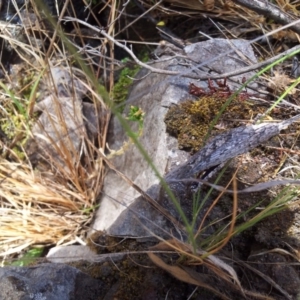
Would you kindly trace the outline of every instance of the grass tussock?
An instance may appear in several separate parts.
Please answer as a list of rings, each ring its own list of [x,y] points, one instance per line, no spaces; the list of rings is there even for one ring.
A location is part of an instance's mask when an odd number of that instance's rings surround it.
[[[3,80],[1,80],[0,103],[1,154],[0,165],[0,256],[8,257],[34,245],[54,245],[71,244],[77,242],[84,244],[84,239],[95,210],[102,185],[104,170],[99,148],[105,148],[107,125],[109,118],[109,112],[107,108],[109,98],[100,84],[98,78],[103,72],[107,73],[114,64],[104,64],[102,50],[103,41],[98,37],[98,51],[91,53],[85,50],[90,42],[88,35],[79,28],[74,20],[74,27],[71,31],[61,26],[63,21],[58,22],[49,16],[47,23],[37,23],[37,19],[33,19],[17,9],[17,13],[25,26],[20,32],[18,25],[10,24],[3,25],[1,39],[3,49],[9,49],[11,71],[7,73],[7,68],[2,57]],[[53,68],[60,68],[66,72],[58,81],[53,75]],[[80,114],[88,108],[93,114],[87,117]],[[35,18],[40,17],[44,20],[46,15],[41,16],[37,13]],[[95,71],[94,64],[100,66]],[[95,120],[91,125],[91,118]],[[46,99],[48,104],[44,105]]]
[[[1,219],[1,256],[8,255],[17,252],[34,244],[50,244],[55,243],[60,244],[73,241],[78,241],[77,237],[82,237],[82,226],[90,221],[91,214],[85,209],[93,207],[93,199],[89,196],[67,187],[53,180],[35,172],[27,165],[23,164],[11,163],[1,159],[0,167],[1,185],[0,197],[2,198],[0,211]]]

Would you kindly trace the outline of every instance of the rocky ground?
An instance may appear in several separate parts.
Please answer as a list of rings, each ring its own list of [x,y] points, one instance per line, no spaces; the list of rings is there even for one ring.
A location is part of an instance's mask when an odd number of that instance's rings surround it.
[[[107,158],[99,149],[99,131],[105,137],[103,122],[110,113],[103,94],[96,88],[99,97],[93,98],[92,80],[82,77],[80,64],[72,69],[64,63],[57,67],[50,66],[42,77],[45,82],[53,77],[46,94],[37,95],[37,101],[29,106],[32,112],[40,112],[32,119],[31,136],[23,146],[37,178],[65,181],[67,187],[76,186],[70,194],[82,193],[87,199],[100,202],[100,206],[92,223],[86,218],[81,220],[83,228],[89,227],[88,236],[83,243],[83,234],[75,236],[78,241],[88,246],[53,248],[45,258],[28,267],[5,267],[0,270],[1,286],[0,299],[108,299],[298,299],[300,292],[299,261],[299,212],[297,182],[287,181],[297,179],[299,143],[298,138],[298,119],[291,119],[299,114],[297,90],[293,90],[288,97],[269,113],[265,114],[287,84],[292,82],[291,60],[282,66],[286,71],[277,71],[270,75],[271,84],[263,77],[252,80],[237,96],[233,95],[244,82],[256,74],[253,69],[231,76],[223,75],[247,68],[245,61],[258,64],[257,51],[246,40],[217,38],[195,43],[182,39],[177,43],[172,35],[154,51],[148,67],[142,68],[134,80],[121,114],[127,119],[133,117],[140,122],[129,122],[131,141],[118,114],[112,118],[107,133]],[[28,60],[11,66],[9,77],[11,86],[24,94],[24,85],[38,75],[27,73]],[[100,166],[96,154],[105,161],[107,170],[101,195],[99,183],[96,190],[92,184]],[[158,179],[159,172],[175,195],[181,209],[181,213]],[[136,144],[135,139],[144,147],[156,169],[152,168]],[[56,214],[71,218],[75,210],[63,211],[56,207]],[[269,183],[273,180],[281,180],[281,185]],[[45,211],[49,204],[38,203]],[[169,25],[178,35],[176,25]],[[5,154],[10,161],[14,156]],[[83,207],[74,203],[79,211]],[[31,94],[32,87],[26,91]]]

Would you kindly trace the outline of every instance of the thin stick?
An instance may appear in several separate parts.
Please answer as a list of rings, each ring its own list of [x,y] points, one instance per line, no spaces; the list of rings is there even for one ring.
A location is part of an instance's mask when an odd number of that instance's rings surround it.
[[[258,13],[259,14],[271,19],[272,19],[276,22],[286,25],[286,24],[290,24],[294,21],[288,14],[283,11],[277,6],[269,2],[271,2],[272,1],[250,0],[234,0],[232,1],[247,8]],[[299,24],[294,24],[289,28],[300,35],[300,28]]]
[[[164,70],[152,67],[147,64],[140,61],[129,47],[121,43],[114,38],[110,35],[103,29],[98,28],[87,23],[83,21],[70,17],[64,18],[68,21],[76,21],[95,31],[99,33],[115,44],[119,47],[125,50],[132,58],[137,64],[151,71],[151,72],[168,75],[174,75],[193,79],[204,80],[209,78],[214,79],[218,79],[226,77],[229,77],[241,74],[261,68],[285,56],[292,54],[293,52],[300,51],[300,44],[276,56],[259,63],[227,73],[218,75],[204,74],[206,75],[194,75],[190,73],[184,73],[176,71]],[[300,20],[297,20],[287,25],[272,31],[268,33],[249,42],[251,44],[263,38],[271,35],[277,32],[287,28],[291,27],[296,24],[300,23]],[[230,54],[233,50],[223,54],[219,57]]]

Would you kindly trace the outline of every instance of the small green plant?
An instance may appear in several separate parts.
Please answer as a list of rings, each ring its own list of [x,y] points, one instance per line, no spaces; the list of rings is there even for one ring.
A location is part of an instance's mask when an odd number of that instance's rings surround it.
[[[132,143],[137,144],[138,142],[138,138],[142,135],[143,131],[144,117],[145,113],[142,109],[136,106],[131,106],[127,116],[126,119],[117,112],[116,113],[123,126],[130,125],[125,121],[129,121],[134,122],[138,124],[138,129],[137,131],[133,131],[131,127],[126,128],[126,132],[129,138],[129,140],[124,142],[121,148],[117,150],[111,150],[110,148],[110,154],[106,157],[110,158],[116,155],[123,155],[124,153]]]
[[[1,82],[0,81],[0,86],[10,97],[16,108],[18,112],[19,113],[23,115],[27,118],[28,118],[28,116],[26,112],[26,110],[20,100],[16,98],[13,92],[9,90],[7,86]]]
[[[35,262],[36,258],[38,258],[42,256],[44,249],[43,247],[39,248],[36,247],[29,250],[20,258],[16,261],[15,261],[10,265],[15,266],[17,266],[22,267],[27,266],[32,263]]]
[[[120,73],[118,81],[115,83],[112,92],[113,98],[116,105],[124,103],[128,95],[129,89],[133,81],[133,79],[141,68],[139,65],[130,65],[132,66],[125,67]],[[148,54],[143,53],[140,55],[140,59],[143,63],[149,60]],[[130,62],[129,58],[124,58],[121,62],[125,64]],[[118,111],[122,111],[123,107],[122,105],[120,110]]]
[[[113,94],[113,97],[115,104],[119,104],[124,103],[127,97],[129,88],[133,81],[132,79],[137,73],[140,69],[140,67],[136,65],[132,68],[128,67],[125,67],[121,72],[119,78],[119,80],[115,83],[112,94]]]
[[[136,106],[131,106],[130,109],[129,114],[128,112],[127,120],[135,122],[138,124],[138,132],[134,133],[137,136],[135,137],[139,137],[142,133],[143,128],[144,118],[145,113],[144,112],[140,107]]]

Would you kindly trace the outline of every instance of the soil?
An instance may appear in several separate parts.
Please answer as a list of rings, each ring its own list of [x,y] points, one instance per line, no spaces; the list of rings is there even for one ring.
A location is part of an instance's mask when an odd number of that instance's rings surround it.
[[[299,237],[299,204],[297,200],[297,187],[290,186],[285,188],[277,187],[254,193],[247,193],[238,195],[238,200],[236,228],[247,222],[251,222],[251,226],[231,239],[229,243],[221,251],[228,257],[234,257],[236,269],[244,273],[243,286],[252,291],[267,293],[276,299],[284,299],[289,295],[282,295],[279,290],[274,291],[274,283],[281,287],[294,299],[300,292],[299,284],[300,280],[298,267],[294,265],[298,260],[298,251],[300,244]],[[233,159],[227,166],[221,178],[217,179],[219,173],[210,180],[225,188],[236,172],[236,177],[238,185],[237,189],[241,190],[259,183],[269,181],[275,178],[291,178],[292,174],[287,167],[294,166],[298,158],[299,141],[297,138],[300,126],[296,123],[280,135],[272,139],[265,144],[247,153]],[[166,117],[167,129],[178,137],[179,147],[194,150],[189,141],[196,142],[199,138],[193,138],[195,133],[191,129],[206,126],[205,121],[211,122],[212,118],[204,119],[198,114],[198,118],[194,118],[195,112],[190,108],[197,107],[199,101],[206,101],[201,99],[194,102],[190,100],[170,109]],[[225,194],[219,200],[205,222],[208,226],[218,220],[218,229],[230,223],[233,206],[232,194]],[[284,119],[289,115],[294,115],[298,112],[282,107],[271,114],[274,119]],[[231,118],[225,110],[219,122],[223,127],[236,126],[236,122],[230,122]],[[205,248],[210,247],[211,240],[206,241],[207,226],[200,245]],[[185,140],[182,135],[180,120],[189,120],[190,124],[188,131],[183,125]],[[269,216],[262,219],[257,216],[269,207],[270,211]],[[259,106],[253,106],[251,113],[255,116],[260,112]],[[216,125],[211,135],[217,135],[221,126]],[[240,260],[247,263],[250,267],[243,268],[238,262]],[[291,149],[291,146],[295,152],[291,154],[280,149]],[[211,196],[216,200],[220,193],[214,191]],[[265,278],[266,276],[273,281],[271,285]],[[236,119],[247,119],[247,116],[243,115]],[[176,117],[181,110],[180,118]],[[233,107],[229,105],[228,111]],[[207,192],[210,188],[204,188]],[[245,111],[240,108],[239,112]],[[257,271],[261,272],[258,277]],[[177,131],[171,130],[175,127]],[[213,112],[214,107],[209,111]],[[216,225],[211,225],[215,229]],[[242,103],[240,105],[247,106]]]

